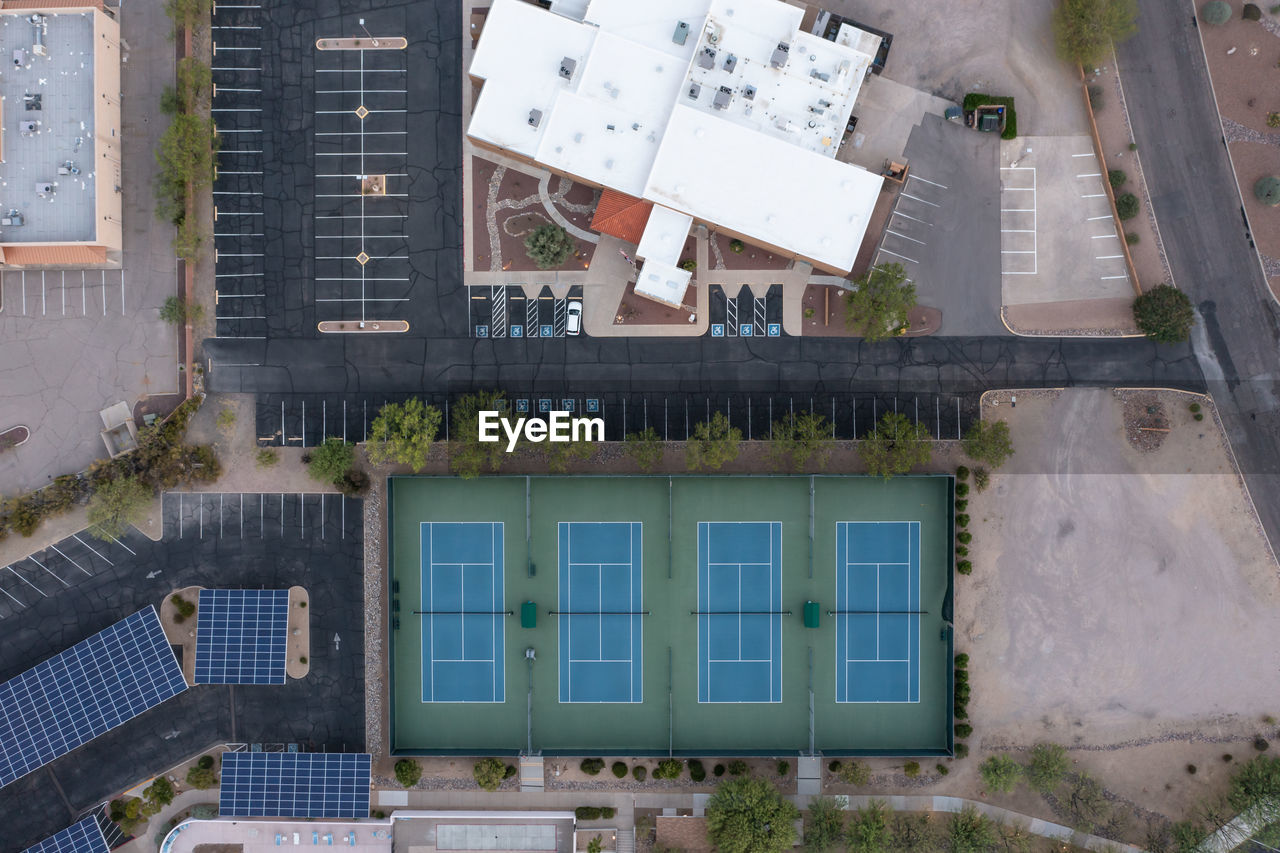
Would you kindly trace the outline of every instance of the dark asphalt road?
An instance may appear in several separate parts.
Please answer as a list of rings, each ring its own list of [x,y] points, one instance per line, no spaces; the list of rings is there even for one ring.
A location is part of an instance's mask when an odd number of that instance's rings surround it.
[[[1219,125],[1198,34],[1192,22],[1193,4],[1183,1],[1174,15],[1161,0],[1140,0],[1139,33],[1117,49],[1131,120],[1160,229],[1176,284],[1190,295],[1202,319],[1194,331],[1194,349],[1267,532],[1274,543],[1280,535],[1280,406],[1277,399],[1276,366],[1280,351],[1280,312],[1269,294],[1247,234],[1239,199]]]

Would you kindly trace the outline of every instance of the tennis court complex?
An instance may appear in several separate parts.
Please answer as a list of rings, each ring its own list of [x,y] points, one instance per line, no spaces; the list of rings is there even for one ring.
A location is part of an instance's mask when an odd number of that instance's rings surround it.
[[[944,754],[951,748],[951,480],[947,477],[688,477],[500,477],[466,481],[452,478],[398,477],[390,480],[392,738],[396,753],[687,753]]]

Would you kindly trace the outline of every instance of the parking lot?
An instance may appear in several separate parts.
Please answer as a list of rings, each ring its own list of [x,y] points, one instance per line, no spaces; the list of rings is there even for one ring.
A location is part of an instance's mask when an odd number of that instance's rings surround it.
[[[285,588],[297,584],[308,588],[311,635],[308,676],[276,686],[195,686],[128,724],[106,734],[4,789],[11,802],[27,804],[7,815],[6,848],[20,849],[68,825],[81,811],[120,793],[138,781],[223,742],[297,743],[307,751],[357,751],[364,748],[364,649],[362,600],[363,504],[340,496],[183,494],[180,512],[174,494],[164,495],[165,535],[158,543],[132,529],[117,541],[103,543],[83,531],[0,571],[0,614],[6,642],[0,645],[0,680],[5,680],[145,606],[158,604],[174,590],[193,585],[229,588]]]
[[[529,298],[525,288],[518,284],[469,287],[469,325],[473,338],[564,338],[568,333],[568,306],[571,301],[582,301],[582,285],[572,285],[564,297],[557,297],[549,286],[543,286],[535,299]]]
[[[741,286],[735,296],[728,296],[725,288],[719,285],[708,286],[709,312],[709,335],[714,338],[733,337],[783,337],[782,318],[782,285],[776,284],[768,287],[765,295],[760,296],[749,286]]]
[[[409,186],[407,62],[404,49],[316,49],[313,133],[315,157],[315,300],[317,321],[406,319],[405,303],[410,301],[409,237],[407,231]]]
[[[262,111],[262,32],[258,6],[242,0],[215,4],[211,30],[214,53],[212,67],[214,90],[211,112],[222,142],[217,156],[217,177],[213,188],[215,269],[215,337],[258,339],[266,338],[267,324],[265,291],[264,174]]]
[[[126,315],[138,307],[129,301],[125,272],[121,269],[7,270],[0,273],[0,301],[5,315],[49,318],[106,316],[110,314]]]
[[[1030,137],[1002,144],[1000,175],[1000,238],[1004,305],[1018,305],[1133,296],[1133,291],[1102,174],[1089,137]]]

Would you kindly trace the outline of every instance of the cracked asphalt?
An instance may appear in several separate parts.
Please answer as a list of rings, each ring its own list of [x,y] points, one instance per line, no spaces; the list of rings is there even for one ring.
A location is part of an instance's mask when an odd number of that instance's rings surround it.
[[[225,495],[206,493],[185,495],[181,517],[174,492],[165,494],[163,540],[156,543],[134,530],[109,546],[80,534],[33,555],[60,583],[28,565],[0,568],[7,578],[0,617],[0,681],[6,680],[149,604],[158,605],[172,590],[190,585],[230,588],[286,588],[296,583],[309,589],[312,639],[309,676],[280,686],[196,686],[0,790],[0,806],[7,817],[3,849],[22,849],[68,825],[86,809],[120,794],[133,784],[221,742],[297,743],[309,751],[358,751],[364,749],[364,652],[362,555],[363,503],[329,495],[294,495]],[[86,542],[102,553],[87,560]],[[12,580],[10,567],[32,583]]]

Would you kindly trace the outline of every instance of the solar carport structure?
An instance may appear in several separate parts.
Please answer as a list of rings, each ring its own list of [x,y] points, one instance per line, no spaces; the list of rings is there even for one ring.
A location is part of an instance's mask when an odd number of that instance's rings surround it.
[[[104,838],[103,834],[95,816],[91,815],[85,818],[27,849],[23,853],[109,853],[109,847]]]
[[[368,817],[370,807],[371,755],[366,753],[236,753],[223,753],[222,760],[219,809],[220,817],[274,817],[348,819]]]
[[[288,605],[288,590],[248,590],[204,589],[199,592],[194,679],[196,684],[284,684],[286,679],[286,660]]]
[[[6,785],[54,760],[185,690],[187,685],[153,607],[149,606],[0,685],[0,786]]]

